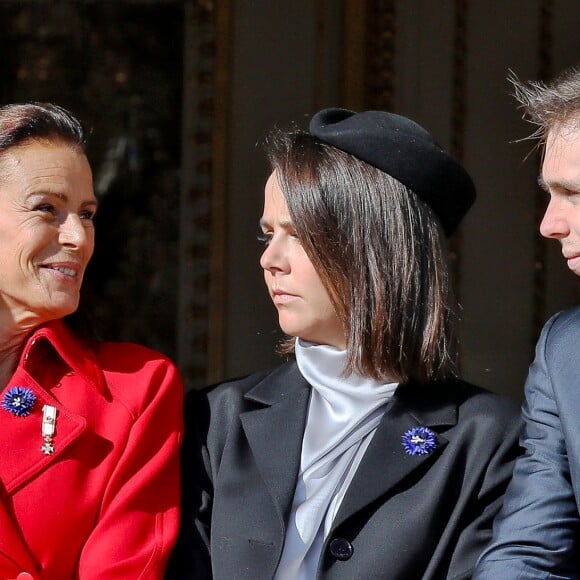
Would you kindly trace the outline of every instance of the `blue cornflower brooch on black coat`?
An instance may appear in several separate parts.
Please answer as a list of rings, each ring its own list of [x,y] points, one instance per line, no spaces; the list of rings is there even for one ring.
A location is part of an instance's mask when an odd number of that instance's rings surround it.
[[[408,430],[402,437],[402,444],[406,453],[412,456],[419,455],[425,455],[430,453],[437,447],[436,434],[430,429],[426,427],[415,427]]]
[[[28,387],[16,386],[9,389],[3,396],[1,405],[3,409],[13,414],[18,417],[25,417],[30,414],[36,401],[36,395]]]

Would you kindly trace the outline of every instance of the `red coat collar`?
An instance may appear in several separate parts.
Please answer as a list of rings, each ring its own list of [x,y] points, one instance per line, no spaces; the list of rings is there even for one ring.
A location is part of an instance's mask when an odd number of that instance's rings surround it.
[[[25,368],[28,366],[28,361],[34,357],[45,356],[47,346],[52,346],[52,350],[70,367],[72,371],[94,387],[102,394],[105,390],[105,382],[94,351],[83,339],[73,332],[63,320],[55,320],[40,327],[28,338],[21,356],[20,365]]]

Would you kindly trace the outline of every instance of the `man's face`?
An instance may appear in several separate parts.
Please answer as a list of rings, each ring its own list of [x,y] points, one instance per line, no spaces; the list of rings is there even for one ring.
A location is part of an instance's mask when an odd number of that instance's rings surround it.
[[[559,240],[562,246],[562,253],[571,271],[580,276],[580,131],[565,126],[553,129],[549,134],[546,142],[545,155],[540,178],[540,183],[550,195],[549,203],[540,226],[540,232],[545,237]]]

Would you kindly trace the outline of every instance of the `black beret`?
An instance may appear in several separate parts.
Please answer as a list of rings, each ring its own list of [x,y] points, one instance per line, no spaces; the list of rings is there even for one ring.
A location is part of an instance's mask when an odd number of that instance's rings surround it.
[[[368,111],[357,113],[341,108],[329,108],[316,113],[310,121],[309,132],[321,141],[344,151],[392,176],[412,190],[432,208],[438,217],[447,236],[452,234],[465,214],[474,202],[476,195],[474,183],[465,169],[450,155],[443,150],[426,130],[406,117],[382,111]]]

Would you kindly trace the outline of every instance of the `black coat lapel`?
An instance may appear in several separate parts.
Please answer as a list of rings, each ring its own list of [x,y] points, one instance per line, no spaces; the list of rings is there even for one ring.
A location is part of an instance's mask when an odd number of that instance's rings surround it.
[[[438,389],[436,385],[421,386],[406,384],[398,388],[366,452],[343,500],[333,524],[334,529],[349,517],[379,497],[391,491],[399,483],[419,467],[427,463],[434,462],[448,442],[442,435],[437,434],[437,447],[429,454],[410,456],[405,450],[402,444],[402,437],[410,428],[422,426],[431,428],[437,433],[437,428],[443,425],[454,425],[457,420],[456,404],[450,405],[437,401],[436,397],[431,397],[430,390]]]
[[[260,474],[272,496],[276,504],[283,522],[285,522],[291,506],[300,464],[302,441],[309,397],[309,386],[294,363],[282,366],[246,394],[246,399],[256,403],[257,409],[241,414],[241,421],[249,444],[256,461]]]

